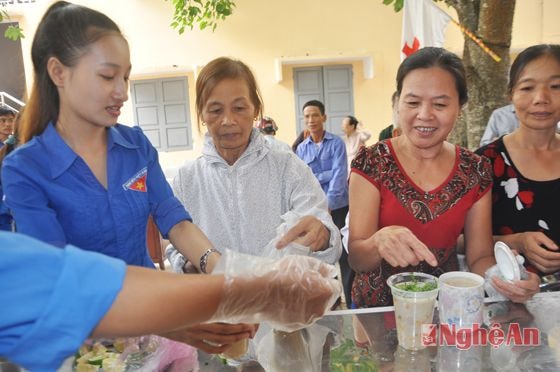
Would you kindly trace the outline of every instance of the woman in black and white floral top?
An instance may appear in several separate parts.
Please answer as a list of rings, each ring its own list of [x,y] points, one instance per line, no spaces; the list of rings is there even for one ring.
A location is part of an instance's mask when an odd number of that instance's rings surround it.
[[[529,269],[541,275],[560,270],[560,134],[555,130],[560,119],[560,45],[543,45],[531,46],[520,53],[512,65],[510,73],[509,91],[521,126],[512,133],[504,136],[478,150],[478,154],[484,155],[492,161],[494,178],[493,193],[493,232],[495,240],[501,240],[524,255],[528,262]]]

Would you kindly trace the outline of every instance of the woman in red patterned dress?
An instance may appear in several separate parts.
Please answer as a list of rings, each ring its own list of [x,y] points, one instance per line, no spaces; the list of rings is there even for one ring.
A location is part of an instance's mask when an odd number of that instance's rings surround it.
[[[349,262],[357,273],[353,284],[352,301],[358,307],[386,306],[393,303],[386,280],[392,274],[404,271],[421,271],[439,276],[442,272],[459,270],[455,247],[458,236],[464,232],[467,264],[470,270],[481,275],[495,263],[492,250],[491,213],[491,197],[492,173],[489,161],[467,150],[446,141],[467,98],[465,71],[461,61],[456,55],[441,48],[424,48],[410,56],[401,64],[397,73],[398,115],[402,135],[362,149],[353,161],[350,182],[350,213]],[[511,283],[500,282],[500,291],[513,301],[522,302],[538,291],[538,277],[532,276],[529,280]]]
[[[558,208],[560,207],[560,136],[557,132],[557,124],[560,120],[560,45],[541,44],[530,47],[519,54],[512,65],[510,72],[509,91],[520,125],[518,129],[477,150],[478,154],[488,157],[492,162],[494,179],[492,205],[492,227],[495,240],[501,240],[524,255],[528,262],[528,269],[542,275],[560,270],[560,221]]]

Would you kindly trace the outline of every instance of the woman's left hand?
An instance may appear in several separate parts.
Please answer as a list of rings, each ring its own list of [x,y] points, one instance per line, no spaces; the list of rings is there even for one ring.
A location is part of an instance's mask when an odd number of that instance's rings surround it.
[[[510,283],[502,280],[496,277],[491,278],[493,287],[513,302],[519,303],[523,303],[530,299],[534,294],[539,292],[540,279],[539,276],[534,273],[529,272],[528,275],[529,275],[528,279],[515,281]]]
[[[279,249],[283,248],[292,242],[295,242],[308,247],[313,251],[318,251],[326,249],[328,246],[330,238],[330,232],[320,220],[312,216],[303,216],[297,224],[288,231],[279,241],[276,246]]]

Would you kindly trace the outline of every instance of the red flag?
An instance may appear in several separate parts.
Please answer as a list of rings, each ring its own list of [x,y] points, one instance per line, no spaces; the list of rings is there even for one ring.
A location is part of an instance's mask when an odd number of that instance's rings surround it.
[[[452,18],[430,0],[405,0],[404,7],[402,32],[401,55],[402,60],[419,49],[429,46],[442,47],[445,39],[445,30],[448,23]]]
[[[124,190],[130,190],[142,192],[147,192],[147,187],[146,183],[147,177],[147,168],[145,167],[139,171],[126,182],[122,185]]]
[[[141,177],[135,180],[129,187],[130,190],[145,192],[147,191],[146,182],[146,174]]]

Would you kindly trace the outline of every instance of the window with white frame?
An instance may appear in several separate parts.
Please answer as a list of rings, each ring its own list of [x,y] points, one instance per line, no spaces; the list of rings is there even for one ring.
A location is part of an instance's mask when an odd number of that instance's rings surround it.
[[[174,77],[168,78],[131,81],[131,95],[134,112],[134,120],[142,129],[151,142],[158,150],[167,151],[192,150],[192,127],[190,117],[188,87],[187,77]]]

